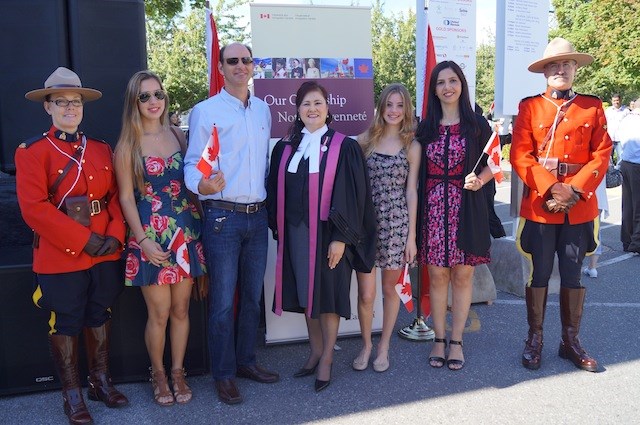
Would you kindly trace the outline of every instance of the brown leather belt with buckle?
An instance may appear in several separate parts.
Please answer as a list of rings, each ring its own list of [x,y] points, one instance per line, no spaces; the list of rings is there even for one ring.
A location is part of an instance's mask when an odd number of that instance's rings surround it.
[[[93,216],[100,214],[104,210],[106,210],[107,206],[107,202],[106,197],[99,199],[95,199],[88,202],[90,215]],[[63,203],[60,208],[61,211],[68,213],[66,205]]]
[[[204,200],[203,203],[206,207],[218,208],[230,211],[240,212],[248,214],[252,214],[257,212],[261,209],[265,207],[266,203],[265,201],[254,203],[245,204],[243,203],[237,203],[219,200]]]
[[[571,176],[577,174],[580,170],[585,164],[565,163],[562,162],[558,163],[558,169],[557,174],[560,176]]]

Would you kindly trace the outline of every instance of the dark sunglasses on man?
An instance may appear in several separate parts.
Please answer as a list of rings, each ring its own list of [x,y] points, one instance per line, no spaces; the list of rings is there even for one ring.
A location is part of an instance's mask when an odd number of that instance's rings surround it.
[[[145,103],[149,101],[151,97],[152,96],[156,98],[157,100],[161,100],[165,99],[166,95],[166,93],[162,90],[157,90],[153,92],[143,92],[138,95],[138,99],[141,103]]]
[[[232,57],[234,58],[226,58],[225,61],[228,65],[234,66],[238,64],[240,60],[244,65],[248,65],[254,62],[252,57],[242,57],[240,58],[236,57]]]

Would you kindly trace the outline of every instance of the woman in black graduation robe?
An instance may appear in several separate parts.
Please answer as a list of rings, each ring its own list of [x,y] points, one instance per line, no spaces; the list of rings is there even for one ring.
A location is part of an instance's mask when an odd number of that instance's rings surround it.
[[[312,375],[318,367],[317,392],[327,387],[330,380],[333,350],[337,337],[340,316],[351,318],[350,283],[353,269],[366,272],[373,267],[375,251],[375,219],[365,159],[357,142],[325,126],[332,120],[328,108],[326,89],[311,80],[302,84],[297,94],[297,117],[289,135],[277,143],[272,153],[267,189],[267,204],[270,228],[278,242],[278,256],[276,266],[276,293],[274,299],[274,310],[276,314],[286,311],[305,313],[311,349],[306,365],[293,376]]]

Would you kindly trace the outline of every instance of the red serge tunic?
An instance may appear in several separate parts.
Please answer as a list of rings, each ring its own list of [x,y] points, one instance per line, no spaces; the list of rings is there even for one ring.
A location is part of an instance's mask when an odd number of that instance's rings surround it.
[[[50,274],[71,272],[89,269],[95,264],[120,259],[120,251],[110,255],[95,257],[91,257],[83,250],[92,232],[106,236],[111,236],[124,243],[125,224],[118,198],[118,191],[112,161],[113,154],[109,145],[105,142],[87,137],[85,152],[82,158],[82,171],[75,163],[70,169],[59,186],[51,202],[48,198],[48,192],[77,149],[82,143],[82,133],[67,134],[53,127],[46,133],[19,145],[15,154],[17,194],[22,215],[25,221],[40,237],[38,246],[33,249],[33,269],[35,273]],[[91,217],[90,226],[85,226],[73,220],[57,207],[67,192],[67,197],[87,196],[89,201],[105,199],[107,203],[106,209]]]

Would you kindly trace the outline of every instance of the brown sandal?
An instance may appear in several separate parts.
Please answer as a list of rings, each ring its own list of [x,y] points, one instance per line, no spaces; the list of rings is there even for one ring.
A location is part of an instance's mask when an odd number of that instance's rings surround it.
[[[174,397],[170,390],[167,377],[164,369],[155,371],[150,367],[151,375],[150,382],[152,383],[153,393],[154,399],[157,404],[161,406],[172,406],[175,401]]]
[[[192,397],[192,392],[187,384],[185,379],[186,373],[183,367],[182,369],[173,369],[171,372],[171,377],[174,395],[176,402],[180,404],[184,404],[190,401]]]

